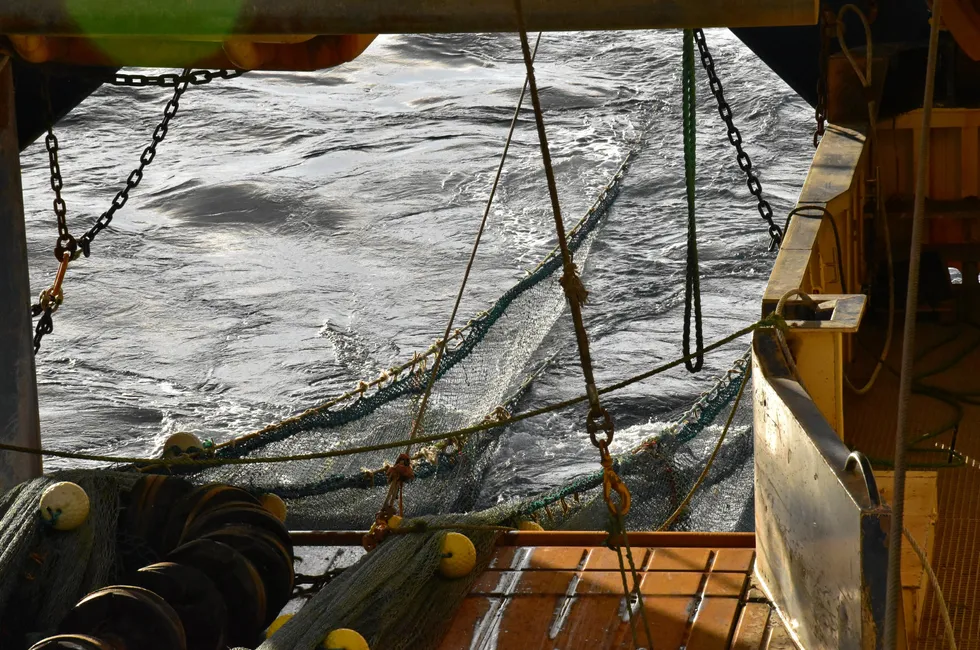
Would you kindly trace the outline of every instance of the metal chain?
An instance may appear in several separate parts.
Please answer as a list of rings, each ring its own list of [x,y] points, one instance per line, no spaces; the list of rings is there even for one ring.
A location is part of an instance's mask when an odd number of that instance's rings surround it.
[[[63,184],[58,155],[59,149],[59,142],[50,126],[45,139],[45,144],[49,158],[50,178],[50,185],[54,193],[53,207],[57,222],[58,236],[54,250],[55,257],[60,263],[65,252],[74,254],[78,247],[75,239],[69,232],[66,219],[67,209],[66,203],[61,195]]]
[[[132,87],[146,87],[153,86],[166,88],[171,87],[175,88],[183,83],[188,83],[192,85],[200,85],[205,84],[217,78],[224,79],[230,79],[243,75],[245,71],[224,69],[212,71],[203,69],[185,73],[180,75],[172,73],[152,76],[115,73],[112,79],[106,81],[109,85]]]
[[[61,265],[54,284],[40,294],[37,302],[31,306],[31,319],[41,316],[35,327],[34,344],[35,355],[39,351],[43,337],[53,331],[53,314],[62,303],[63,297],[61,286],[69,262],[81,253],[88,257],[92,240],[111,222],[115,213],[127,203],[130,192],[139,185],[143,177],[145,167],[153,161],[157,147],[166,137],[170,123],[177,112],[180,98],[195,78],[197,85],[217,76],[228,78],[235,75],[212,74],[208,71],[196,71],[208,74],[195,77],[189,69],[185,69],[181,75],[163,75],[177,78],[173,95],[164,109],[164,117],[154,131],[151,142],[141,154],[139,166],[131,172],[126,181],[125,187],[116,194],[109,207],[86,233],[77,240],[69,233],[66,220],[67,206],[61,195],[63,183],[58,156],[59,146],[57,138],[49,126],[45,142],[49,157],[50,183],[55,195],[53,206],[57,218],[58,236],[55,254]]]
[[[772,209],[768,201],[763,198],[761,182],[752,170],[752,164],[749,156],[742,148],[743,141],[740,132],[733,122],[733,113],[730,106],[725,99],[722,85],[715,71],[713,58],[708,49],[703,30],[694,29],[694,38],[699,50],[702,64],[708,76],[711,90],[718,104],[718,112],[727,126],[729,140],[736,150],[738,164],[747,177],[747,185],[750,192],[758,201],[758,210],[761,217],[767,222],[770,239],[769,251],[773,250],[781,244],[783,235],[782,231],[774,221]]]
[[[115,213],[124,207],[128,200],[130,192],[138,186],[142,180],[145,167],[152,163],[155,156],[157,147],[166,137],[171,121],[178,111],[180,98],[186,90],[191,78],[191,72],[186,68],[181,76],[181,82],[174,86],[174,93],[164,109],[164,117],[154,131],[151,142],[144,150],[140,157],[140,165],[130,173],[123,188],[116,194],[107,210],[99,216],[95,223],[78,241],[79,246],[86,257],[90,256],[90,245],[94,238],[111,223]]]

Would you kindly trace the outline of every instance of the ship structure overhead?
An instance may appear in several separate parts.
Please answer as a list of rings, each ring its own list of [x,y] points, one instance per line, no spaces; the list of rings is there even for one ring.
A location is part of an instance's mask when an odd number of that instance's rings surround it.
[[[43,0],[7,0],[0,8],[0,298],[8,315],[0,325],[0,647],[13,650],[96,649],[224,650],[468,648],[764,650],[887,650],[980,649],[980,312],[980,10],[973,0],[828,1],[619,0],[359,1],[188,0],[180,3]],[[446,327],[429,347],[349,389],[260,428],[217,439],[185,431],[171,434],[156,457],[129,457],[49,449],[40,436],[36,366],[42,363],[78,264],[97,264],[103,233],[153,169],[188,86],[228,82],[253,71],[320,71],[356,60],[382,34],[507,33],[524,80],[476,238]],[[650,359],[650,371],[600,386],[590,345],[587,258],[605,253],[595,244],[640,150],[631,149],[580,220],[564,211],[548,138],[548,99],[533,32],[681,29],[680,94],[687,221],[683,340],[676,360]],[[774,257],[754,323],[717,342],[704,336],[701,310],[696,181],[698,100],[716,104]],[[172,94],[137,165],[106,210],[81,232],[68,229],[56,124],[103,84],[167,87]],[[727,27],[814,109],[812,161],[794,210],[774,214],[758,171],[740,132],[702,28]],[[469,320],[459,312],[518,121],[533,123],[550,245],[523,278]],[[594,465],[484,509],[477,498],[506,427],[570,409],[595,455]],[[747,347],[680,417],[627,450],[616,436],[617,393],[680,367],[698,373],[706,358],[741,338]],[[29,285],[19,154],[42,136],[48,155],[54,213],[52,283],[34,300]],[[575,355],[575,397],[530,410],[522,400],[555,361],[540,346],[565,331]],[[45,455],[80,463],[76,469],[43,474]],[[175,68],[181,71],[147,75],[139,68]],[[711,91],[698,95],[699,66]],[[723,501],[742,491],[746,504]]]

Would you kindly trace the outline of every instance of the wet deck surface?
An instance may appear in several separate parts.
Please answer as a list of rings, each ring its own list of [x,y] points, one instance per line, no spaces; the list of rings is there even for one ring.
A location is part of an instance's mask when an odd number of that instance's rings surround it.
[[[942,452],[952,446],[966,458],[966,466],[938,468],[938,520],[935,526],[935,549],[931,562],[948,605],[958,647],[965,650],[980,649],[980,491],[980,406],[960,402],[957,406],[932,396],[914,395],[910,407],[909,439],[914,439],[957,421],[956,429],[920,444],[941,453],[911,455],[910,462],[941,464],[949,462],[949,455]],[[920,323],[917,327],[915,372],[922,383],[975,400],[980,396],[980,328],[960,321],[956,324]],[[846,442],[873,459],[893,459],[897,416],[898,374],[884,368],[871,392],[861,397],[845,391]],[[916,647],[920,650],[940,650],[949,646],[943,639],[944,627],[932,589],[927,591]],[[856,382],[868,376],[871,364],[859,345],[858,358],[850,373]],[[895,369],[900,368],[902,331],[898,326],[887,364]],[[873,353],[880,349],[881,331],[862,333],[863,346]],[[903,315],[899,312],[895,322],[900,326]]]
[[[471,648],[486,650],[628,649],[634,647],[625,605],[623,578],[615,552],[605,547],[537,547],[498,547],[491,566],[476,583],[457,614],[440,648],[444,650]],[[657,650],[688,648],[702,650],[782,650],[795,648],[763,594],[751,585],[755,553],[753,548],[633,548],[643,602]],[[636,630],[641,647],[647,647],[641,623]],[[627,587],[632,587],[632,578],[626,572]]]

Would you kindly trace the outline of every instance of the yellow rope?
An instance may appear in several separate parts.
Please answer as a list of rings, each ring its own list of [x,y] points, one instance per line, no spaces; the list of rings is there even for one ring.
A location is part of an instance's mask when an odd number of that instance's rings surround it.
[[[682,502],[665,522],[660,526],[659,531],[668,531],[688,506],[695,493],[699,489],[706,479],[709,471],[726,437],[737,410],[745,389],[749,382],[751,374],[751,364],[747,370],[740,388],[736,396],[728,417],[714,449],[700,475]]]
[[[954,633],[947,606],[941,590],[939,582],[923,550],[913,537],[908,529],[903,527],[903,531],[906,538],[909,542],[920,561],[929,578],[934,590],[936,599],[945,628],[946,637],[952,650],[957,650],[957,645],[954,637]]]

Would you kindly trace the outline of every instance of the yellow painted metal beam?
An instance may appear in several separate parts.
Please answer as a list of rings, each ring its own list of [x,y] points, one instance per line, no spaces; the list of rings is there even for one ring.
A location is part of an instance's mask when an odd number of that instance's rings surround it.
[[[212,37],[220,41],[231,35],[505,32],[517,31],[515,0],[253,0],[182,0],[176,3],[147,0],[6,0],[0,3],[0,34],[27,34],[98,37],[136,35]],[[816,24],[819,0],[586,0],[522,0],[523,11],[529,31],[565,31],[705,27],[742,27]]]

